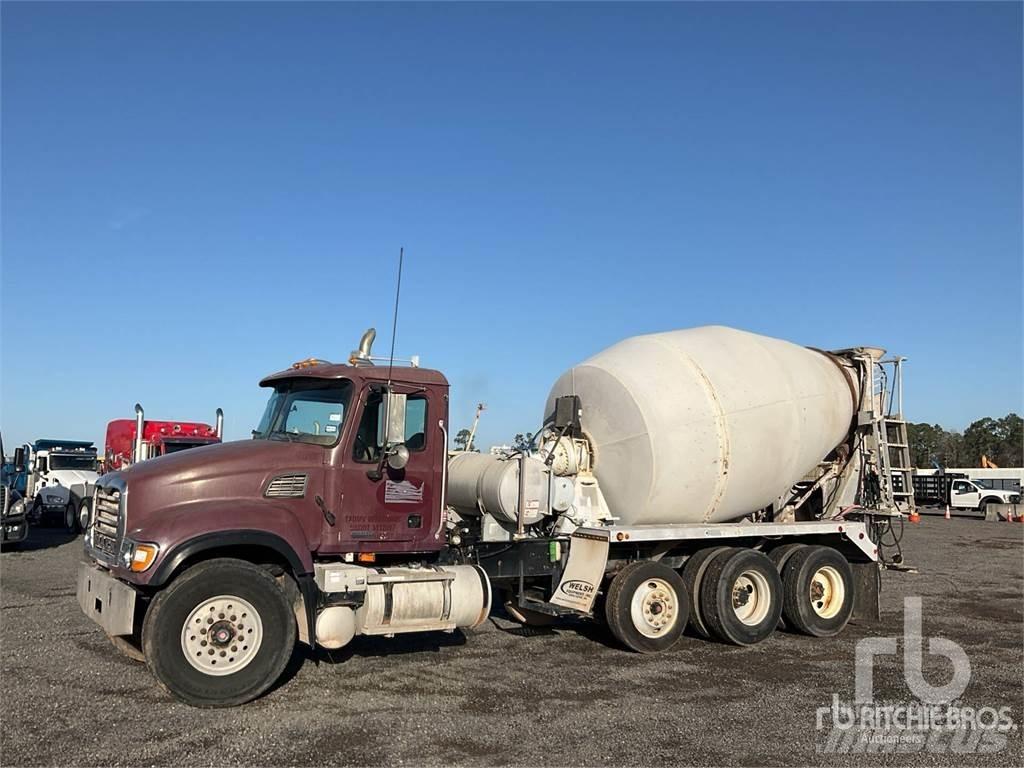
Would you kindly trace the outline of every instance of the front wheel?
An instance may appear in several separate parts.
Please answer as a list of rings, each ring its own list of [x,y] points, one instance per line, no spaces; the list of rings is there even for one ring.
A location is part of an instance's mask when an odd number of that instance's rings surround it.
[[[614,577],[608,590],[605,606],[605,612],[609,628],[618,640],[633,650],[642,653],[653,653],[668,650],[677,643],[687,624],[690,610],[685,584],[677,572],[660,563],[645,561],[638,561],[629,564]]]
[[[70,534],[76,534],[78,531],[78,510],[73,500],[69,500],[64,512],[63,526],[66,532]]]
[[[264,693],[283,673],[296,643],[296,622],[285,595],[275,579],[264,569],[245,561],[225,558],[203,562],[189,569],[154,599],[145,617],[142,632],[143,650],[148,665],[162,686],[185,703],[200,707],[225,707],[245,703]]]
[[[78,515],[78,527],[79,531],[83,532],[88,528],[91,509],[89,499],[84,499],[79,506]]]
[[[989,504],[996,504],[1001,503],[999,499],[993,497],[989,497],[982,500],[979,505],[977,509],[978,512],[985,513]]]

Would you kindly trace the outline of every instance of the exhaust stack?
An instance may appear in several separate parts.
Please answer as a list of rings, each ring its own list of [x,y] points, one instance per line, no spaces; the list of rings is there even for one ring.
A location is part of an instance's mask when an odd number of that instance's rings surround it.
[[[218,439],[222,439],[223,429],[224,414],[222,408],[217,408],[216,412],[215,433]]]
[[[369,365],[373,364],[370,358],[372,345],[376,336],[375,328],[371,327],[365,331],[361,338],[357,349],[350,354],[349,363],[354,366]]]
[[[135,439],[133,447],[133,455],[132,459],[133,463],[143,460],[142,453],[144,421],[144,411],[140,403],[136,403],[135,407],[136,421],[136,430]]]

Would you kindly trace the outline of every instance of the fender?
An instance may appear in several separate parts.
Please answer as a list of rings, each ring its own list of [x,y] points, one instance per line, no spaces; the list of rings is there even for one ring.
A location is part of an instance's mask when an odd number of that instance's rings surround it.
[[[163,586],[183,562],[201,552],[217,548],[236,546],[260,546],[270,549],[285,558],[297,579],[311,572],[311,564],[307,567],[303,560],[290,544],[278,535],[265,531],[258,530],[238,529],[205,533],[185,541],[175,546],[163,556],[148,582],[149,586],[158,587]]]
[[[162,586],[186,558],[218,546],[266,546],[283,557],[297,577],[313,571],[312,553],[315,548],[294,512],[283,505],[267,501],[254,503],[247,499],[224,499],[192,501],[145,511],[133,517],[131,490],[129,490],[126,537],[134,540],[155,543],[161,548],[151,570],[135,573],[125,570],[117,575],[139,586]]]
[[[150,586],[159,587],[164,585],[183,562],[197,554],[216,548],[236,546],[259,546],[273,550],[287,560],[296,579],[298,588],[304,604],[310,648],[316,648],[315,624],[317,603],[317,586],[311,573],[313,564],[306,565],[291,545],[281,537],[266,531],[241,529],[201,534],[174,547],[164,556],[149,581]]]

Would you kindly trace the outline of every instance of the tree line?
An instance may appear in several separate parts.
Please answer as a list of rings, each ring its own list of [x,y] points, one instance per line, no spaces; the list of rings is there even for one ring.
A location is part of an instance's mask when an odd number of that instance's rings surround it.
[[[937,464],[943,467],[979,467],[984,456],[1001,467],[1024,467],[1024,418],[1012,412],[1002,418],[996,419],[987,417],[974,421],[962,432],[946,430],[938,424],[908,423],[908,437],[913,467],[926,468]]]
[[[962,432],[947,430],[938,424],[908,423],[908,436],[912,463],[914,467],[927,468],[937,464],[943,467],[980,467],[983,455],[1000,467],[1024,467],[1024,420],[1020,415],[1011,412],[1001,419],[986,417],[975,421]],[[468,445],[471,431],[463,429],[456,434],[454,441],[457,450],[478,451],[476,444]],[[533,437],[532,433],[515,434],[512,444],[513,450],[520,451],[528,450]]]

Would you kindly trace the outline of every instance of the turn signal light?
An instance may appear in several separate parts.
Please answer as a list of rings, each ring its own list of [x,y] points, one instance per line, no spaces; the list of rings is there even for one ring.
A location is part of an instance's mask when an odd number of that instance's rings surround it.
[[[158,546],[153,544],[136,544],[130,566],[131,571],[136,572],[141,572],[145,571],[151,566],[155,559],[159,550]]]
[[[371,563],[375,562],[375,553],[368,552],[366,553],[358,553],[357,558],[358,562]]]

